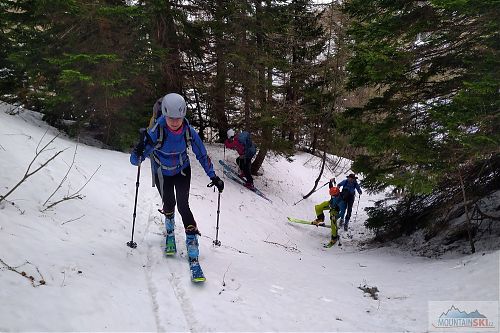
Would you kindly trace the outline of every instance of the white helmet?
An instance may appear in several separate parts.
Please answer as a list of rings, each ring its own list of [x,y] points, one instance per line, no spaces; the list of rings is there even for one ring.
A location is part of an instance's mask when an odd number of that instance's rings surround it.
[[[169,93],[163,97],[161,104],[162,112],[163,115],[170,118],[184,118],[186,114],[186,103],[183,97],[176,93]]]
[[[227,132],[227,137],[230,139],[234,137],[235,135],[235,131],[233,129],[229,129]]]

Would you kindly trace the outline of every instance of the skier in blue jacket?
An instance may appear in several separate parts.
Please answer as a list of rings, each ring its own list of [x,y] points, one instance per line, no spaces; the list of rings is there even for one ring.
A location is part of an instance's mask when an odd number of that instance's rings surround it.
[[[253,178],[251,172],[251,167],[252,159],[256,153],[256,147],[252,140],[249,132],[243,131],[238,134],[237,135],[233,129],[229,129],[227,132],[227,138],[224,143],[227,148],[236,150],[240,156],[236,160],[237,165],[240,169],[240,178],[244,177],[246,181],[244,186],[250,189],[254,189],[254,185]]]
[[[342,187],[342,191],[341,194],[344,200],[347,204],[347,208],[346,213],[345,220],[341,218],[340,222],[340,226],[344,225],[344,230],[346,231],[348,230],[348,226],[352,212],[352,208],[355,200],[355,192],[357,191],[361,197],[362,191],[359,185],[356,180],[358,178],[353,174],[349,174],[345,180],[341,181],[338,185],[338,187]]]
[[[159,192],[163,202],[163,208],[160,212],[165,215],[166,237],[166,254],[171,255],[176,253],[174,230],[174,215],[176,203],[184,225],[189,259],[197,262],[199,253],[197,235],[200,235],[197,225],[189,205],[189,198],[191,174],[191,168],[187,150],[190,144],[197,159],[211,180],[211,185],[216,186],[220,193],[224,190],[224,182],[215,174],[213,165],[208,155],[205,147],[198,134],[189,124],[185,118],[186,112],[186,102],[180,94],[171,93],[164,96],[160,103],[156,103],[154,107],[155,120],[147,131],[144,140],[140,142],[133,151],[130,157],[130,162],[134,165],[139,165],[146,157],[150,157],[154,182]],[[155,111],[161,107],[161,114],[157,119]]]

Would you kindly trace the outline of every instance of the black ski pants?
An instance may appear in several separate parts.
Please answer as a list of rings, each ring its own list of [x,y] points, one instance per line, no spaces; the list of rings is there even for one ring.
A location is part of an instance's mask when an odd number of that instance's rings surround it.
[[[253,178],[251,174],[251,158],[242,157],[238,157],[236,160],[236,162],[239,167],[243,172],[248,183],[254,184],[253,183]]]
[[[175,212],[176,201],[177,199],[178,210],[181,216],[185,229],[190,225],[195,227],[197,226],[189,206],[189,198],[191,174],[191,169],[188,165],[182,172],[172,176],[163,176],[163,180],[159,179],[157,174],[155,172],[155,183],[163,202],[163,211],[167,214]],[[175,196],[174,193],[174,187],[175,189]]]
[[[351,195],[349,199],[346,202],[347,206],[345,219],[345,223],[348,223],[350,220],[352,212],[353,205],[355,200],[355,196],[353,195]]]

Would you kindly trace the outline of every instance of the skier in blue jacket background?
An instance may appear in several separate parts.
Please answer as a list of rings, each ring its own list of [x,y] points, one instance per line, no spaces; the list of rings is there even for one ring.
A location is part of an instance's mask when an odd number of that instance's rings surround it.
[[[151,166],[155,185],[159,192],[163,202],[163,208],[162,212],[165,216],[165,225],[167,233],[165,250],[167,255],[176,254],[176,249],[174,231],[176,200],[178,210],[182,218],[185,229],[189,260],[197,261],[199,253],[197,235],[200,235],[197,225],[189,205],[189,198],[191,174],[190,160],[187,153],[188,145],[190,145],[197,159],[210,179],[212,185],[216,186],[220,193],[224,190],[224,182],[215,174],[213,165],[208,155],[205,147],[198,134],[189,124],[185,118],[186,112],[186,102],[180,94],[171,93],[164,96],[160,103],[156,103],[154,108],[161,107],[161,115],[157,117],[148,130],[143,141],[139,142],[130,157],[130,162],[134,165],[139,165],[148,156],[151,160]]]
[[[349,174],[345,180],[341,181],[338,185],[338,187],[342,187],[342,191],[341,193],[342,197],[347,204],[347,212],[345,218],[345,220],[341,218],[340,222],[340,226],[343,224],[345,232],[347,231],[352,211],[353,204],[355,200],[355,194],[356,190],[361,196],[362,191],[359,185],[356,180],[358,178],[353,174]]]

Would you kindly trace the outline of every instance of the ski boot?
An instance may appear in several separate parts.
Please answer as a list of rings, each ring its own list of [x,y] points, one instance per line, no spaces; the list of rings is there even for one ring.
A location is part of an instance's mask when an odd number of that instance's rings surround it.
[[[322,215],[317,216],[317,218],[313,221],[310,223],[317,226],[321,226],[325,225],[324,221],[325,217],[324,214],[320,214]]]
[[[339,223],[339,227],[342,227],[344,224],[344,219],[342,218],[340,218]]]
[[[199,253],[199,245],[197,237],[198,231],[196,227],[191,225],[186,228],[186,244],[188,256],[189,263],[191,272],[191,278],[193,282],[201,282],[206,281],[198,259]]]
[[[169,213],[171,214],[165,214],[166,237],[165,254],[168,256],[177,254],[176,253],[176,246],[174,230],[175,228],[175,224],[174,213]]]
[[[332,236],[330,241],[324,246],[327,248],[329,248],[335,245],[339,239],[339,238],[338,234],[337,236]]]
[[[343,228],[346,233],[348,231],[348,227],[349,221],[345,221],[343,225]]]
[[[254,184],[250,182],[246,182],[244,185],[245,187],[251,190],[254,190],[255,188]]]

